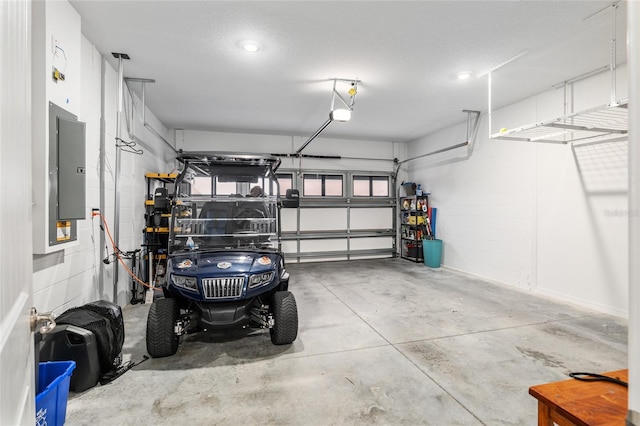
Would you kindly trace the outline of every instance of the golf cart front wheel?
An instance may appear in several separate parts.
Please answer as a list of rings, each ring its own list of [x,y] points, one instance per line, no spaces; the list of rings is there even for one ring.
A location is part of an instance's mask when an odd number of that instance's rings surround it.
[[[149,310],[146,333],[146,337],[147,351],[151,357],[156,358],[165,357],[173,355],[177,352],[179,340],[174,331],[179,309],[176,299],[170,298],[161,298],[154,301]]]
[[[283,345],[292,343],[296,339],[298,330],[298,318],[297,307],[294,295],[288,291],[278,291],[274,293],[271,307],[274,321],[274,326],[270,329],[271,339],[272,343],[276,345]]]

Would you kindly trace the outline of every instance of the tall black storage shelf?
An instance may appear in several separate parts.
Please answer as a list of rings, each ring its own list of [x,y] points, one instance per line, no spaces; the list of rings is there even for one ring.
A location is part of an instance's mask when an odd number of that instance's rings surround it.
[[[173,196],[173,185],[178,175],[177,173],[146,173],[147,192],[145,202],[145,213],[146,225],[144,231],[144,245],[147,250],[147,255],[143,256],[143,261],[148,262],[149,253],[153,254],[153,267],[149,268],[144,268],[147,273],[145,279],[146,283],[150,281],[149,272],[151,272],[155,285],[161,284],[164,279],[164,273],[166,269],[166,264],[169,232],[170,208],[167,197]],[[163,195],[162,200],[156,194],[158,188],[162,188],[166,190]]]
[[[422,239],[426,234],[427,218],[427,214],[429,203],[427,194],[416,195],[415,184],[403,184],[400,189],[400,194],[399,198],[400,206],[400,222],[401,258],[420,263],[423,259]]]

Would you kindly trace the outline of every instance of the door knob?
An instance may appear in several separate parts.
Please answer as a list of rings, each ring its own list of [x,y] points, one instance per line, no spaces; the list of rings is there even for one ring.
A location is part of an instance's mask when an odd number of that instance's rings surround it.
[[[35,332],[39,326],[38,332],[42,334],[46,334],[50,332],[54,329],[56,325],[53,312],[39,314],[34,306],[32,307],[30,313],[30,327],[32,332]]]

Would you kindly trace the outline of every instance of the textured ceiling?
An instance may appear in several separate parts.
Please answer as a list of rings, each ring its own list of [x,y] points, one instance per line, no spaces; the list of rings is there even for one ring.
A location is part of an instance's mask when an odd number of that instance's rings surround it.
[[[147,105],[168,128],[302,135],[310,135],[328,118],[333,77],[361,80],[351,122],[333,123],[322,133],[326,136],[379,140],[409,141],[439,129],[466,120],[463,109],[487,111],[487,77],[456,80],[456,74],[464,69],[479,75],[525,51],[524,55],[493,73],[493,108],[531,96],[566,80],[609,64],[613,24],[611,8],[589,17],[612,3],[608,1],[163,1],[114,1],[70,0],[82,18],[82,32],[115,67],[111,52],[126,52],[132,59],[125,62],[125,76],[157,80],[146,88]],[[623,1],[617,11],[618,63],[626,61],[626,5]],[[263,48],[254,54],[241,50],[240,41],[257,40]]]

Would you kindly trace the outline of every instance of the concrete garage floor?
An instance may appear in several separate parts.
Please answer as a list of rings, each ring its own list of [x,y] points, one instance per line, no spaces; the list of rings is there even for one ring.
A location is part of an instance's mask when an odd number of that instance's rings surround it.
[[[299,336],[292,346],[272,346],[267,331],[247,330],[226,335],[194,334],[185,338],[174,357],[147,360],[108,385],[95,387],[80,394],[69,394],[67,425],[235,425],[239,424],[342,425],[360,424],[507,425],[536,425],[537,401],[527,394],[530,385],[566,379],[570,371],[601,372],[627,368],[627,321],[441,268],[432,269],[400,259],[375,260],[288,265],[291,276],[290,290],[296,295],[299,312]],[[125,360],[139,361],[145,353],[145,332],[148,304],[124,307],[126,325]]]

